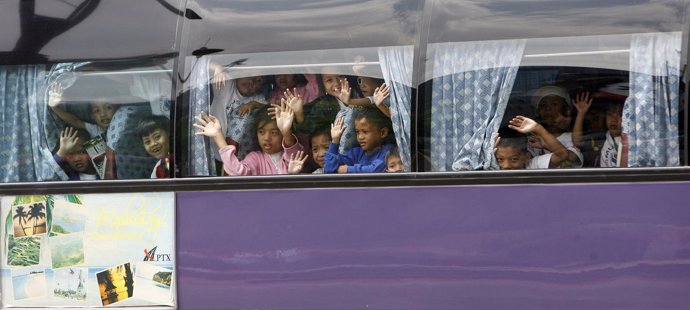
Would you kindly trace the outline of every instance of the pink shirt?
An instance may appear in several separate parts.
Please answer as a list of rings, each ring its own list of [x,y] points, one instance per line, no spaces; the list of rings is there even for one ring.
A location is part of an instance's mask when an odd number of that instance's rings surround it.
[[[307,83],[303,86],[296,87],[295,89],[297,94],[299,94],[303,99],[304,104],[307,104],[311,102],[316,98],[320,97],[320,93],[319,86],[316,80],[316,74],[304,74],[305,78],[307,79]],[[285,90],[276,89],[270,93],[269,103],[280,103],[281,98],[283,98],[283,94]]]
[[[260,175],[287,174],[287,170],[291,155],[303,149],[303,146],[298,142],[289,148],[285,147],[283,139],[283,151],[281,156],[277,163],[274,163],[270,155],[261,151],[256,151],[250,152],[241,162],[236,155],[236,147],[231,144],[219,150],[220,156],[224,166],[224,170],[228,175],[233,176]],[[280,170],[275,167],[277,165]]]

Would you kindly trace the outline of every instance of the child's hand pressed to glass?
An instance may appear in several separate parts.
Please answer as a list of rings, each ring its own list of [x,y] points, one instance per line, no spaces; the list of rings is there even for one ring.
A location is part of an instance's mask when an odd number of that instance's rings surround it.
[[[52,85],[51,84],[48,94],[49,94],[48,105],[51,107],[55,107],[59,105],[62,100],[63,92],[63,91],[62,87],[60,83],[56,83]]]
[[[77,130],[71,127],[67,127],[61,131],[60,138],[59,140],[60,144],[59,148],[57,152],[57,155],[64,158],[72,153],[78,149],[79,139]]]
[[[289,163],[288,164],[288,174],[298,174],[301,172],[308,157],[306,153],[302,151],[299,151],[296,153],[291,154]]]

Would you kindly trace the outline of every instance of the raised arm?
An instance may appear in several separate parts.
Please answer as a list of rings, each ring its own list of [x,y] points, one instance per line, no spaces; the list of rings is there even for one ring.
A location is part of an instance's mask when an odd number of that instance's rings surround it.
[[[230,79],[224,67],[220,65],[213,62],[209,62],[209,68],[211,72],[212,76],[212,82],[214,86],[216,89],[220,89],[226,86],[226,82]]]
[[[228,145],[223,135],[219,121],[215,116],[206,114],[203,111],[200,115],[194,118],[198,121],[192,125],[200,131],[195,132],[195,135],[203,135],[212,138],[220,150]]]
[[[78,133],[76,129],[70,127],[66,127],[66,128],[62,130],[60,135],[59,142],[60,143],[58,151],[57,150],[56,155],[63,159],[69,155],[76,149],[79,142]]]
[[[374,103],[379,110],[383,112],[386,116],[390,118],[391,116],[390,108],[382,102],[389,97],[390,88],[385,84],[385,83],[375,89],[373,96]]]
[[[304,123],[304,98],[298,93],[296,89],[291,90],[288,88],[284,93],[284,97],[288,106],[293,110],[295,117],[295,122],[299,124]]]
[[[565,161],[570,159],[570,153],[578,160],[576,155],[571,151],[570,151],[562,144],[541,125],[529,118],[522,116],[517,116],[509,121],[508,127],[519,132],[526,134],[532,133],[539,137],[543,141],[545,148],[552,152],[549,165],[549,168],[555,168],[561,165]]]
[[[293,110],[288,106],[285,99],[281,99],[281,107],[276,109],[275,112],[277,126],[281,133],[283,137],[283,143],[286,148],[291,147],[297,143],[296,137],[292,134],[292,127],[295,115]]]
[[[335,122],[331,124],[331,142],[328,150],[325,155],[324,164],[324,173],[347,173],[347,163],[343,163],[341,156],[338,152],[340,140],[344,131],[347,126],[344,122],[344,116],[340,116],[342,117],[337,118]]]
[[[80,129],[85,129],[85,123],[73,114],[66,111],[59,107],[58,107],[62,100],[63,93],[63,89],[59,83],[55,83],[50,87],[49,92],[49,97],[48,104],[52,111],[63,121],[69,126]]]
[[[592,98],[590,97],[588,92],[584,92],[577,95],[574,105],[577,111],[577,115],[576,117],[572,135],[573,144],[578,147],[584,146],[583,135],[583,130],[585,117],[588,110],[591,106],[592,102]]]

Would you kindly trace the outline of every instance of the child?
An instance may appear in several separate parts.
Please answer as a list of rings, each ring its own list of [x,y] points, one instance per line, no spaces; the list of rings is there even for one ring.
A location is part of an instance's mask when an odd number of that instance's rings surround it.
[[[581,153],[573,143],[572,135],[570,128],[572,119],[571,104],[571,100],[566,90],[557,86],[545,86],[536,90],[532,98],[532,103],[540,120],[540,124],[567,149],[568,155],[566,159],[562,163],[562,168],[569,167],[582,167],[583,163],[583,157]],[[548,147],[544,145],[544,142],[537,139],[529,139],[529,149],[533,156],[543,155],[549,152]]]
[[[303,149],[293,134],[291,129],[295,113],[283,101],[280,108],[276,108],[275,119],[268,115],[266,106],[259,110],[255,122],[257,137],[261,150],[250,152],[241,162],[236,155],[236,146],[226,144],[219,120],[214,116],[203,113],[195,118],[199,121],[193,125],[200,130],[195,135],[204,135],[212,138],[218,146],[220,156],[224,165],[225,172],[229,175],[256,175],[287,174],[289,162],[295,153]]]
[[[581,93],[576,98],[574,105],[577,111],[572,134],[573,144],[580,149],[583,155],[584,162],[582,166],[589,167],[596,167],[600,166],[601,150],[606,138],[606,133],[600,129],[605,127],[605,112],[604,112],[592,105],[593,100],[588,93]]]
[[[564,161],[568,160],[570,151],[542,126],[538,123],[531,119],[523,116],[517,116],[509,121],[508,127],[513,130],[523,134],[532,134],[543,141],[544,146],[550,152],[537,156],[533,156],[528,150],[528,140],[526,136],[522,135],[516,135],[510,132],[504,131],[499,134],[494,150],[494,154],[500,170],[557,168],[561,166]]]
[[[48,104],[51,109],[59,118],[70,126],[77,129],[84,129],[93,137],[100,136],[106,132],[114,115],[118,108],[118,106],[106,102],[104,98],[98,98],[89,104],[89,110],[92,118],[95,124],[83,121],[73,114],[64,110],[58,106],[62,100],[63,91],[60,84],[56,83],[51,88],[49,94],[49,100]]]
[[[151,116],[141,120],[137,126],[136,131],[137,135],[141,138],[144,148],[149,155],[160,160],[156,164],[151,174],[151,178],[166,178],[170,177],[170,161],[171,161],[169,152],[170,146],[168,130],[169,130],[169,120],[163,116]]]
[[[365,99],[369,100],[368,104],[369,103],[376,105],[386,116],[390,118],[391,114],[389,105],[391,105],[384,100],[389,97],[389,87],[385,83],[383,79],[378,79],[364,76],[360,76],[356,79],[360,90]],[[349,104],[353,104],[353,100],[358,100],[356,99],[351,99]]]
[[[218,119],[223,134],[227,139],[226,143],[232,144],[236,146],[237,155],[241,160],[255,147],[251,129],[254,117],[252,111],[266,106],[267,102],[260,90],[263,82],[263,77],[245,77],[231,80],[225,72],[223,67],[215,64],[210,64],[210,67],[213,71],[213,80],[216,90],[210,109],[210,114]]]
[[[389,119],[379,110],[374,107],[366,107],[358,111],[355,120],[355,129],[357,140],[359,146],[353,148],[342,156],[338,152],[339,144],[346,125],[344,125],[345,117],[341,116],[331,125],[331,133],[332,141],[326,154],[324,170],[325,173],[348,173],[371,172],[383,172],[385,169],[385,157],[393,144],[383,143],[390,130]]]
[[[403,172],[404,170],[400,155],[397,147],[393,147],[388,153],[386,156],[385,160],[386,164],[386,172],[391,173]]]
[[[330,132],[330,128],[326,127],[318,130],[313,134],[311,135],[310,140],[311,149],[312,153],[312,157],[319,168],[312,172],[314,174],[324,174],[325,157],[328,150],[331,139]]]
[[[600,167],[621,167],[621,150],[622,116],[623,105],[619,103],[612,103],[607,106],[606,115],[606,125],[608,130],[606,133],[606,140],[601,150],[601,154]]]
[[[317,76],[314,74],[282,74],[280,75],[275,75],[274,80],[274,88],[269,97],[271,105],[280,105],[281,99],[286,98],[286,91],[291,90],[292,94],[301,97],[307,104],[320,96],[319,85],[317,81]]]
[[[60,134],[59,144],[59,149],[53,157],[56,163],[60,166],[67,176],[68,180],[95,180],[99,178],[91,162],[91,160],[83,148],[83,143],[91,138],[85,130],[66,127]]]

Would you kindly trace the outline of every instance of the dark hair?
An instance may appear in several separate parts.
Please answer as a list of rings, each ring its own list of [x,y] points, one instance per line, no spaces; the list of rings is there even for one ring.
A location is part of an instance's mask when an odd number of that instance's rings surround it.
[[[276,76],[279,75],[292,75],[295,86],[293,87],[298,87],[305,86],[308,82],[308,81],[304,75],[305,74],[276,74],[274,75],[273,75],[270,81],[272,89],[276,89],[277,87]]]
[[[313,137],[324,135],[327,136],[330,141],[331,139],[331,133],[330,128],[329,126],[325,126],[323,127],[318,128],[311,133],[310,134],[309,136],[310,142]]]
[[[254,112],[251,113],[253,113],[255,117],[254,122],[254,129],[257,130],[261,127],[268,123],[272,121],[275,122],[275,118],[274,120],[268,113],[268,111],[269,105],[264,105],[264,106],[258,109]]]
[[[507,127],[501,127],[498,132],[500,139],[499,143],[495,146],[496,148],[503,147],[513,148],[523,152],[527,152],[528,150],[527,136],[523,134],[511,129]]]
[[[82,143],[83,143],[90,140],[91,138],[91,136],[88,131],[84,129],[78,128],[79,129],[76,129],[78,138],[81,139]]]
[[[392,124],[390,118],[389,118],[375,106],[371,105],[367,105],[355,110],[355,120],[359,120],[363,118],[368,122],[372,124],[378,129],[388,128],[392,133]]]
[[[376,86],[376,87],[380,87],[385,81],[386,80],[378,78],[366,76],[357,76],[357,85],[356,83],[357,88],[361,94],[361,87],[359,84],[358,80],[361,78],[367,78],[372,80]]]
[[[164,130],[167,134],[170,127],[170,123],[168,118],[163,116],[159,116],[155,115],[156,116],[151,116],[141,119],[137,126],[135,131],[138,136],[141,137],[151,134],[154,131],[158,129]]]
[[[605,107],[605,113],[607,114],[611,111],[615,109],[620,109],[622,112],[623,106],[623,102],[617,101],[610,101],[612,102],[608,102]]]
[[[397,146],[395,146],[390,149],[385,157],[385,163],[387,164],[389,159],[393,157],[397,157],[399,158],[401,157]]]

